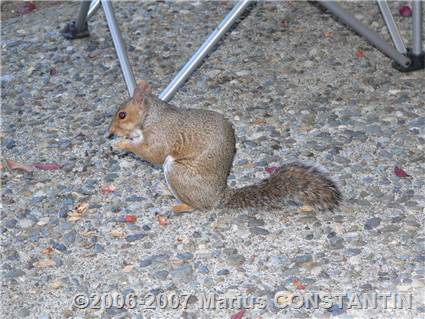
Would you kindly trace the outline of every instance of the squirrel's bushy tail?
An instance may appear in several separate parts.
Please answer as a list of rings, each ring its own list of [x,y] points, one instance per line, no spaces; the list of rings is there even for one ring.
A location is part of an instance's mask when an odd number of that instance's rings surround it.
[[[285,199],[293,199],[300,202],[305,205],[309,205],[321,209],[327,209],[332,210],[337,207],[342,198],[341,194],[335,182],[333,182],[328,173],[324,172],[316,167],[300,163],[290,163],[284,165],[271,174],[269,178],[264,180],[257,184],[235,189],[228,188],[225,198],[223,207],[230,208],[269,207],[284,206],[278,204]]]

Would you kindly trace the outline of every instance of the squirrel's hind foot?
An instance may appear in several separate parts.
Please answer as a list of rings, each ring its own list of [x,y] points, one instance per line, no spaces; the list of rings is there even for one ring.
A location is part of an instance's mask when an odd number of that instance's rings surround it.
[[[172,206],[171,210],[175,213],[191,212],[195,209],[184,203],[180,203],[182,204],[179,204]]]

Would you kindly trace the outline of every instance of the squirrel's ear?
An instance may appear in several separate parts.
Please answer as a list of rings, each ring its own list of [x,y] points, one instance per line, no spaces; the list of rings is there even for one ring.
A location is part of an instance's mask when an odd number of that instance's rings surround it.
[[[137,82],[137,85],[134,91],[133,98],[135,102],[142,103],[144,99],[144,94],[147,93],[151,93],[151,88],[149,84],[145,81],[143,80],[141,80]]]

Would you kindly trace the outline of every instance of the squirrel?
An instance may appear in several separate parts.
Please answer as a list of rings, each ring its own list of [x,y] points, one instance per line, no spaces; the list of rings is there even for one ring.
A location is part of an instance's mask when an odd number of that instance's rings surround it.
[[[282,206],[283,199],[293,199],[311,207],[323,210],[334,210],[342,199],[341,192],[328,173],[314,166],[297,162],[285,164],[272,173],[270,177],[254,185],[235,189],[227,186],[227,179],[231,169],[235,152],[235,133],[231,123],[221,114],[214,111],[177,107],[161,100],[153,94],[148,83],[140,80],[136,87],[132,98],[122,104],[115,113],[109,128],[109,138],[119,137],[114,145],[115,149],[128,151],[153,164],[162,164],[167,185],[174,196],[183,203],[174,207],[176,212],[189,211],[196,209],[229,208],[237,209],[250,208],[274,208]]]

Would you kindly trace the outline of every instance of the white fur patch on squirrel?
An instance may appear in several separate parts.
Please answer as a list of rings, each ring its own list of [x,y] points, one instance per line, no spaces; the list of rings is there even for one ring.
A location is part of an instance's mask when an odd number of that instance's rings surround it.
[[[143,133],[141,129],[138,129],[131,132],[130,137],[131,138],[133,143],[137,143],[138,144],[144,141],[144,137]]]
[[[168,155],[165,160],[163,166],[164,174],[169,190],[173,193],[174,197],[178,198],[169,181],[167,177],[171,169],[171,167],[174,161],[174,158],[170,155]]]

